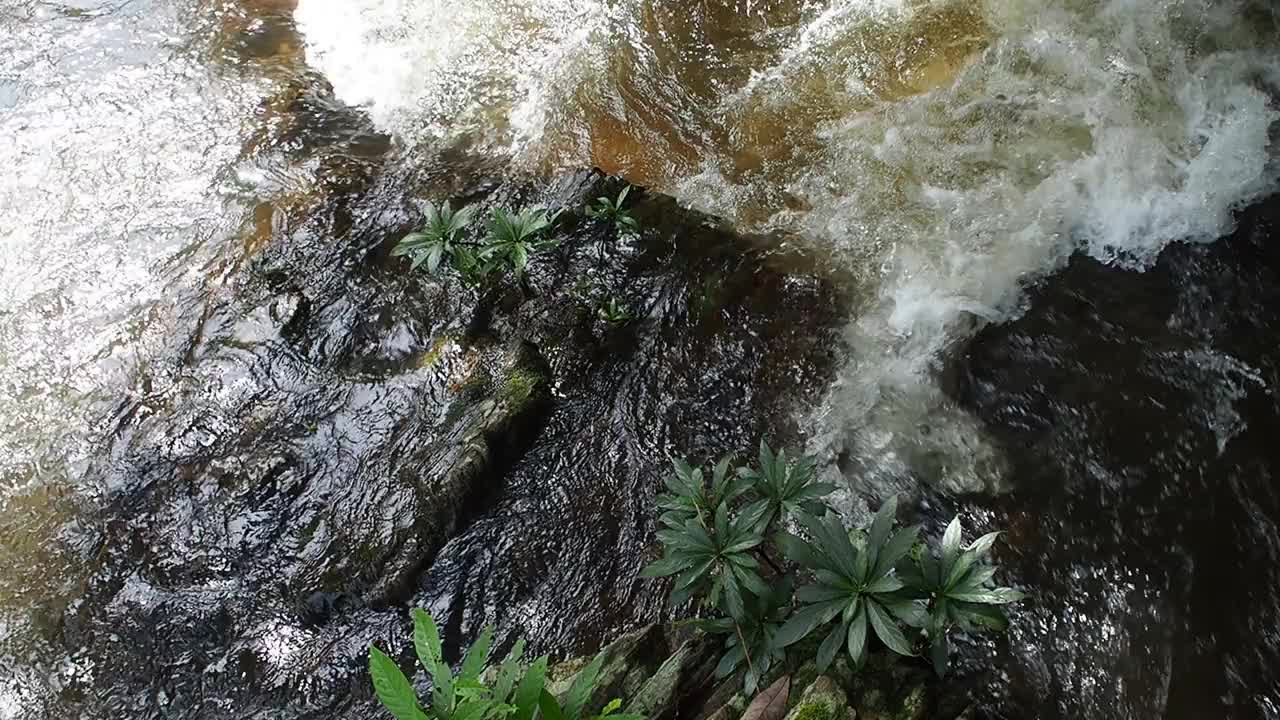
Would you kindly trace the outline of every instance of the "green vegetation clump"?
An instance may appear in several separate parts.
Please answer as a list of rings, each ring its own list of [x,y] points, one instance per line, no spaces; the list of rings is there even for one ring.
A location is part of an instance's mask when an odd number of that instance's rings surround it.
[[[419,662],[431,678],[433,687],[430,701],[424,708],[409,680],[392,659],[375,646],[369,646],[369,667],[375,692],[380,702],[396,720],[589,720],[644,720],[642,716],[619,713],[622,701],[614,699],[597,713],[587,711],[586,704],[595,688],[603,663],[603,655],[599,655],[578,674],[562,700],[546,689],[547,657],[543,655],[527,665],[523,663],[524,641],[519,640],[505,659],[495,668],[486,668],[493,637],[492,627],[486,628],[467,651],[457,673],[444,660],[439,632],[432,616],[417,608],[412,613],[414,624],[414,648]]]
[[[629,184],[619,194],[615,200],[603,195],[588,206],[586,212],[588,217],[612,223],[620,234],[639,231],[640,225],[636,218],[623,206],[632,188]]]
[[[699,628],[727,637],[716,677],[726,677],[745,664],[744,689],[752,694],[770,668],[785,657],[787,649],[817,632],[822,639],[815,658],[819,674],[825,671],[843,649],[857,670],[864,665],[872,636],[897,655],[913,656],[927,644],[938,675],[946,674],[949,633],[1004,629],[1008,623],[998,606],[1022,600],[1021,591],[991,585],[996,570],[987,557],[999,533],[991,533],[963,547],[958,517],[948,526],[938,553],[919,541],[919,526],[896,529],[896,497],[882,504],[869,528],[848,529],[823,500],[835,486],[814,481],[814,463],[805,457],[793,461],[762,443],[757,466],[729,471],[730,459],[720,460],[710,476],[677,459],[665,492],[658,499],[664,556],[643,571],[647,577],[675,577],[670,599],[677,607],[693,599]],[[793,520],[802,535],[785,530]],[[790,588],[803,581],[793,596]]]
[[[601,306],[597,313],[598,317],[605,322],[612,325],[621,325],[629,322],[632,318],[629,309],[614,297],[610,297],[608,301]]]
[[[540,207],[527,208],[519,212],[510,212],[501,208],[493,208],[485,237],[475,240],[465,240],[465,235],[475,216],[475,206],[468,206],[454,212],[448,202],[438,208],[430,202],[424,204],[425,221],[422,227],[404,237],[393,249],[392,255],[410,257],[412,270],[425,264],[429,273],[437,273],[447,264],[468,287],[478,287],[508,272],[520,279],[526,271],[531,257],[555,246],[556,241],[544,237],[559,218],[559,212],[551,213]]]

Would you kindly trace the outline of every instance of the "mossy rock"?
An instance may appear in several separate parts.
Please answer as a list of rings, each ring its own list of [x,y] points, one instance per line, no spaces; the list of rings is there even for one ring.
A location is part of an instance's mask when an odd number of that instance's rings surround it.
[[[787,714],[786,720],[847,720],[849,713],[849,703],[845,692],[837,682],[828,676],[823,675],[816,678],[803,692],[798,701]]]
[[[652,624],[642,629],[621,637],[601,650],[604,658],[595,689],[587,705],[587,710],[593,712],[615,698],[625,700],[634,696],[649,679],[655,675],[667,657],[668,649],[666,628],[660,624]],[[594,657],[584,656],[553,665],[548,672],[548,691],[561,696],[568,690],[577,674],[591,662]]]

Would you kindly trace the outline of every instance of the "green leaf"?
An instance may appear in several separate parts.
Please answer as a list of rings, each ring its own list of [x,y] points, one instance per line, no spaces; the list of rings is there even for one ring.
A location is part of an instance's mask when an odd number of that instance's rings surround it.
[[[480,635],[468,650],[464,658],[459,675],[460,681],[477,682],[484,669],[487,658],[493,639],[493,626],[487,626],[482,631]]]
[[[901,589],[905,587],[904,583],[896,577],[892,575],[886,575],[875,580],[865,587],[865,592],[875,594],[890,593]]]
[[[572,720],[581,717],[582,710],[594,690],[604,662],[604,653],[598,653],[591,662],[577,674],[566,695],[563,710],[566,716]]]
[[[949,524],[944,533],[942,544],[942,570],[948,574],[960,553],[962,529],[959,514]]]
[[[907,599],[899,599],[891,601],[881,601],[882,606],[903,623],[910,627],[917,628],[923,628],[928,620],[927,608],[919,602]]]
[[[877,565],[878,554],[887,541],[893,525],[896,520],[897,500],[896,496],[891,496],[878,510],[873,520],[870,531],[867,546],[869,560],[873,566]]]
[[[844,624],[834,627],[821,644],[818,650],[816,658],[818,673],[824,673],[831,664],[841,646],[845,644],[847,636],[847,628]]]
[[[968,546],[967,550],[975,553],[979,556],[985,555],[991,548],[1001,533],[997,531],[982,536]]]
[[[715,678],[720,679],[728,677],[745,658],[745,651],[741,645],[735,645],[726,652],[721,658],[715,670]]]
[[[900,629],[886,611],[876,601],[868,601],[866,605],[869,619],[876,634],[889,649],[901,655],[908,656],[915,655]]]
[[[539,703],[539,699],[544,689],[547,664],[547,657],[542,655],[528,669],[517,687],[514,697],[516,709],[510,720],[532,720]]]
[[[930,650],[930,655],[935,671],[940,678],[945,678],[948,668],[949,656],[947,639],[945,634],[940,634],[932,639]]]
[[[796,594],[796,599],[800,602],[805,604],[826,602],[840,598],[850,599],[851,591],[845,589],[824,584],[811,584],[801,587]]]
[[[843,597],[823,603],[806,606],[798,611],[784,624],[775,637],[775,641],[779,647],[787,647],[797,642],[810,634],[818,627],[829,622],[840,613],[847,601]]]
[[[953,604],[955,611],[965,617],[969,623],[980,627],[998,632],[1002,632],[1008,629],[1008,619],[1000,608],[992,605],[973,604],[964,602],[958,602]]]
[[[958,591],[974,591],[982,589],[994,576],[997,570],[996,567],[988,565],[978,565],[973,568],[961,579],[956,584],[954,589]]]
[[[812,569],[821,567],[818,552],[808,543],[802,539],[786,531],[781,531],[775,535],[774,541],[788,559],[806,568]]]
[[[918,525],[901,529],[892,535],[879,551],[872,573],[872,577],[880,577],[896,566],[911,550],[917,540],[920,528]]]
[[[515,687],[516,682],[519,676],[519,662],[523,654],[526,644],[523,639],[518,639],[497,671],[493,686],[493,695],[496,700],[503,702],[507,701]]]
[[[757,597],[763,598],[768,596],[771,592],[770,587],[764,583],[758,574],[752,571],[735,566],[732,567],[732,571],[744,588]]]
[[[745,619],[745,607],[738,581],[730,572],[723,572],[720,578],[723,584],[724,598],[724,606],[729,615],[739,621]]]
[[[847,634],[847,649],[850,657],[854,664],[855,668],[860,667],[864,661],[866,650],[866,636],[867,624],[866,603],[862,603],[851,620]]]
[[[539,699],[539,707],[543,720],[578,720],[577,718],[567,717],[554,695],[544,688],[541,692]]]
[[[947,594],[949,598],[956,601],[972,603],[999,605],[1013,603],[1025,599],[1025,594],[1011,588],[996,588],[964,592],[955,592]]]
[[[408,680],[393,660],[374,646],[370,646],[369,655],[369,669],[376,694],[380,701],[397,720],[425,720],[425,716],[418,705],[416,694]]]
[[[442,646],[437,626],[431,616],[420,608],[415,608],[411,611],[414,627],[414,640],[415,650],[420,662],[427,671],[432,672],[435,665],[442,661]]]
[[[679,558],[665,557],[645,567],[641,572],[641,577],[652,578],[658,578],[667,577],[681,572],[687,569],[689,565],[687,561]]]

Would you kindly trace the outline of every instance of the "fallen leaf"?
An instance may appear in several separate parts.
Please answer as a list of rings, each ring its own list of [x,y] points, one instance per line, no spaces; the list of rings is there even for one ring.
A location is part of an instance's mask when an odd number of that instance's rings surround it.
[[[740,720],[783,720],[786,714],[789,696],[790,682],[789,676],[783,676],[766,689],[758,693]]]

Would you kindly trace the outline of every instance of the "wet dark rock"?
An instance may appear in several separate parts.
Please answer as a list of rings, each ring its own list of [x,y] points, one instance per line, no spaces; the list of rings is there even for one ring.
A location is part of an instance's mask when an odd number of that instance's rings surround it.
[[[989,526],[1009,528],[1006,562],[1012,577],[1032,590],[1034,600],[1014,611],[1009,647],[972,645],[976,659],[964,665],[981,689],[975,717],[1186,719],[1212,717],[1273,718],[1280,698],[1280,635],[1280,451],[1280,221],[1280,203],[1273,199],[1239,214],[1239,231],[1215,244],[1170,246],[1148,272],[1130,272],[1081,257],[1033,290],[1025,316],[981,332],[956,367],[956,396],[982,419],[1009,457],[1015,490],[1009,497],[974,511]],[[989,663],[1007,673],[1006,678],[982,668]]]
[[[71,655],[95,672],[77,675],[63,693],[87,717],[242,718],[365,717],[374,710],[365,668],[370,641],[410,665],[408,607],[425,605],[440,619],[451,656],[486,624],[497,624],[500,651],[521,635],[538,651],[577,656],[662,617],[665,588],[637,576],[652,554],[653,500],[670,454],[703,457],[751,448],[765,432],[784,441],[795,432],[790,413],[819,394],[830,371],[839,303],[830,284],[800,258],[773,255],[768,239],[739,237],[655,194],[633,194],[645,233],[629,238],[576,212],[586,198],[617,190],[616,182],[594,173],[572,174],[546,185],[434,175],[396,164],[330,191],[296,224],[281,228],[246,267],[233,271],[211,298],[175,321],[183,329],[164,380],[120,403],[113,430],[87,477],[101,489],[96,543],[86,543],[86,562],[95,568],[80,600],[67,609],[57,630]],[[418,194],[462,196],[484,204],[570,206],[558,231],[559,248],[535,260],[526,283],[473,294],[451,278],[409,273],[389,249],[417,221],[408,199]],[[596,310],[611,296],[630,306],[635,319],[619,327],[600,324]],[[634,694],[659,701],[672,693],[649,682]],[[713,654],[704,648],[686,659],[699,667]],[[638,671],[618,682],[634,686]]]

